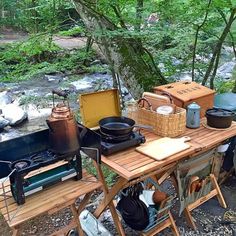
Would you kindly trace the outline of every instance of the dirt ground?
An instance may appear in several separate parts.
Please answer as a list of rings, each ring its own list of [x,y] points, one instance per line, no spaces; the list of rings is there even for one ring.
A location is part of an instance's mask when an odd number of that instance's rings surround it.
[[[75,37],[59,36],[55,36],[54,35],[53,40],[55,44],[63,49],[71,50],[73,49],[85,47],[86,45],[87,38],[85,37]],[[27,39],[28,37],[27,33],[21,32],[17,32],[11,29],[0,29],[0,46],[3,45],[11,43],[23,41]],[[93,46],[99,53],[99,50],[96,44],[94,44]]]
[[[183,215],[179,217],[178,212],[179,207],[177,198],[175,199],[175,203],[172,209],[173,214],[181,236],[202,236],[200,235],[209,236],[216,236],[220,235],[225,236],[236,235],[232,233],[232,229],[236,230],[236,225],[225,225],[221,223],[225,212],[230,210],[236,212],[236,176],[231,176],[221,187],[222,192],[225,198],[227,205],[227,209],[223,209],[219,204],[217,198],[213,198],[194,210],[193,210],[192,214],[197,226],[197,230],[195,231],[190,228],[189,227]],[[21,236],[44,236],[48,235],[54,231],[52,230],[57,230],[63,226],[69,223],[72,217],[69,209],[65,209],[51,216],[45,215],[35,218],[22,225],[22,229]],[[102,215],[101,220],[103,224],[109,231],[114,236],[118,235],[114,226],[114,224],[110,216],[109,210]],[[4,219],[0,215],[0,236],[11,236],[11,231]],[[169,194],[174,194],[173,186],[172,186],[170,181],[167,181],[164,186],[166,190]],[[124,224],[123,224],[127,236],[136,236],[139,234],[132,230]],[[157,235],[163,236],[171,235],[170,229],[166,229]],[[95,209],[93,208],[88,210],[92,211]]]

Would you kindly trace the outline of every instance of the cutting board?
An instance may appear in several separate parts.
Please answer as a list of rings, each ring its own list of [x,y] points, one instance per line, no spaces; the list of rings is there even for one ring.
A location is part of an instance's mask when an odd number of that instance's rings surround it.
[[[136,151],[140,152],[157,160],[162,160],[171,156],[177,153],[187,149],[191,147],[192,146],[188,143],[184,143],[192,138],[185,136],[184,137],[178,138],[169,138],[167,137],[156,140],[145,144],[136,148]]]

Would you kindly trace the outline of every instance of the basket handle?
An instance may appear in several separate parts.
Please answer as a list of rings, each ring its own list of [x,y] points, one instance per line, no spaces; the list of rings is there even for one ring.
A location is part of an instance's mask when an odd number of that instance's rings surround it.
[[[171,104],[174,104],[171,94],[167,92],[162,92],[161,95],[167,96],[169,99]]]
[[[148,108],[151,112],[153,110],[152,107],[151,103],[145,98],[140,98],[137,103],[138,105],[138,107],[143,108],[145,103],[146,102],[148,106]]]

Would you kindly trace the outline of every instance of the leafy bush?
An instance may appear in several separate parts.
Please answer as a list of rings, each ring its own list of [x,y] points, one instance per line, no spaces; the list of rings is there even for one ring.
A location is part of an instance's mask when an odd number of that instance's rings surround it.
[[[8,47],[0,53],[0,56],[1,60],[8,64],[9,63],[26,62],[26,61],[31,63],[34,62],[40,62],[44,60],[47,60],[51,58],[61,49],[53,43],[51,37],[47,35],[35,35],[26,40],[26,41],[14,44],[8,45]]]
[[[68,30],[64,31],[60,31],[58,34],[62,36],[70,36],[74,37],[79,36],[84,36],[85,34],[85,29],[81,26],[76,26]]]
[[[29,38],[26,42],[9,45],[1,50],[0,51],[0,59],[2,63],[0,65],[0,77],[1,81],[13,81],[24,80],[29,79],[39,74],[55,72],[59,72],[60,71],[64,73],[68,71],[70,75],[79,71],[89,71],[89,69],[84,66],[84,60],[92,60],[94,53],[92,52],[87,53],[85,49],[79,49],[71,51],[63,50],[61,49],[52,42],[51,36],[37,35],[36,36]]]

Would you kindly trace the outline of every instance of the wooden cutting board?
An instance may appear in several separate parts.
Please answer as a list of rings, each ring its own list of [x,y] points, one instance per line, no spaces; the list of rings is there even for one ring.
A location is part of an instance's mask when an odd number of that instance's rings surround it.
[[[167,137],[163,138],[144,144],[143,145],[136,148],[136,151],[140,152],[153,158],[157,160],[162,160],[171,156],[172,155],[187,149],[191,147],[192,146],[188,143],[184,143],[192,138],[185,136],[184,137],[178,138],[169,138]]]

